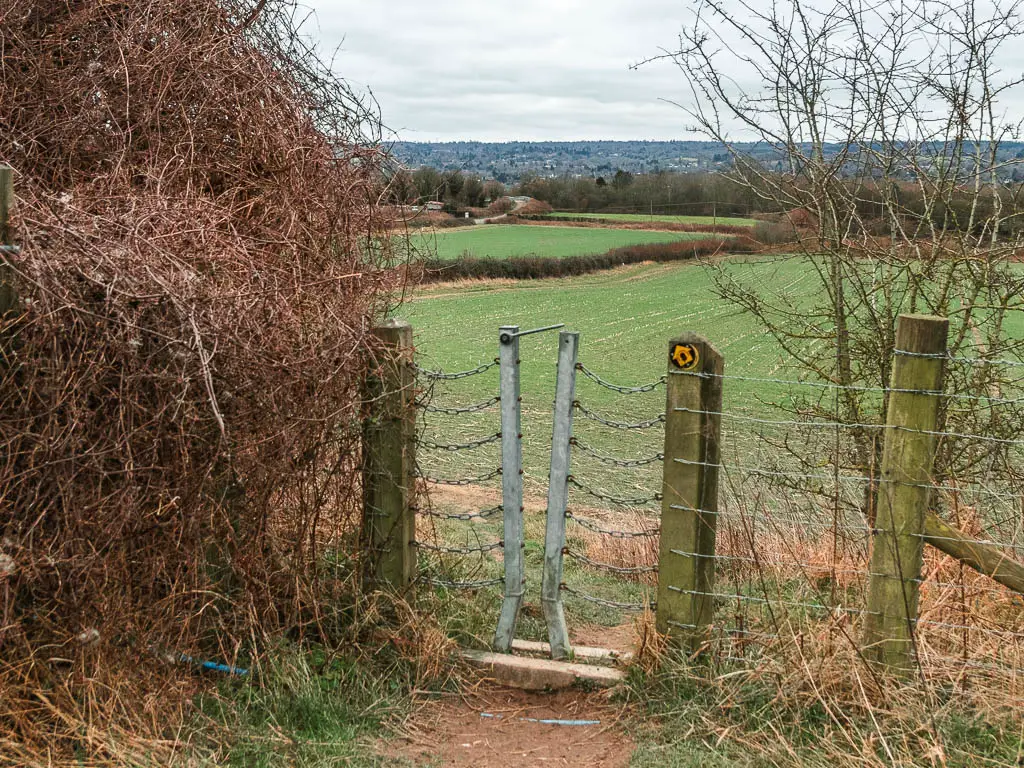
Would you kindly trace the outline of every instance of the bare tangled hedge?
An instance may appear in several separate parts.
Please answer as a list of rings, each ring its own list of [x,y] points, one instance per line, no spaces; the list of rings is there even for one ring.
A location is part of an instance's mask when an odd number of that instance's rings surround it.
[[[357,503],[359,384],[369,359],[368,328],[389,299],[392,278],[383,219],[377,206],[378,156],[372,147],[374,116],[322,67],[297,34],[289,0],[134,0],[87,2],[10,0],[0,11],[0,159],[17,169],[16,237],[23,251],[11,259],[21,302],[0,333],[0,765],[118,757],[110,733],[152,731],[183,686],[172,676],[147,676],[160,651],[217,654],[229,660],[275,631],[318,626],[345,573],[318,570],[322,547],[341,545]],[[124,700],[126,681],[147,681],[148,694]],[[144,747],[152,757],[168,745],[156,740]]]

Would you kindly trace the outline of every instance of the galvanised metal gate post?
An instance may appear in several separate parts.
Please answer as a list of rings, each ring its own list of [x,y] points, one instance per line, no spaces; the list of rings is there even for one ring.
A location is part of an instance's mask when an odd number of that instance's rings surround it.
[[[510,652],[525,586],[524,559],[523,489],[519,341],[519,326],[502,326],[500,330],[499,340],[503,515],[504,519],[504,597],[494,641],[494,648],[501,652]]]
[[[569,489],[568,484],[571,450],[572,426],[574,409],[576,368],[578,357],[579,333],[561,332],[559,339],[559,346],[549,482],[544,561],[541,600],[548,631],[551,656],[555,659],[567,658],[571,652],[564,612],[561,589],[566,529],[566,513]]]

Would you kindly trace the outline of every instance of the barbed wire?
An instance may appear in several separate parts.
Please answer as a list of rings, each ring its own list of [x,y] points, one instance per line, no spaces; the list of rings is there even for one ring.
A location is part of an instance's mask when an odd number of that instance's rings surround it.
[[[830,480],[842,482],[855,482],[862,483],[881,482],[881,478],[873,478],[865,476],[853,476],[830,474],[818,474],[800,473],[777,470],[766,470],[756,467],[749,467],[738,465],[691,460],[675,457],[673,462],[685,465],[719,469],[755,475],[774,477],[781,477],[797,479]]]
[[[729,555],[690,553],[675,549],[669,549],[670,553],[681,557],[695,559],[711,559],[729,562],[744,562],[768,567],[773,566],[789,566],[809,570],[848,575],[866,576],[871,575],[864,569],[848,569],[836,568],[827,564],[816,564],[804,563],[791,560],[773,560],[763,557],[759,558]]]
[[[641,531],[630,531],[605,528],[595,523],[584,517],[581,517],[570,511],[565,512],[566,519],[573,521],[582,527],[595,533],[608,536],[614,538],[626,539],[641,538],[652,538],[660,535],[660,527]]]
[[[975,625],[954,624],[927,619],[914,618],[910,620],[917,624],[924,624],[954,629],[974,631],[1003,636],[1009,636],[1017,638],[1024,638],[1024,632],[1006,629],[996,629]]]
[[[489,400],[466,406],[453,407],[447,408],[434,406],[429,403],[417,402],[416,406],[428,413],[434,413],[448,415],[458,415],[482,411],[487,409],[500,402],[500,396],[495,396]]]
[[[688,590],[672,585],[668,585],[668,589],[677,593],[698,596],[705,596],[718,599],[754,602],[759,604],[774,605],[774,604],[813,609],[818,609],[830,612],[836,612],[877,615],[877,612],[864,609],[849,608],[838,605],[830,606],[824,604],[785,600],[781,598],[764,598],[736,593],[721,593],[696,590]]]
[[[482,374],[499,365],[500,365],[500,359],[495,359],[494,361],[480,365],[477,368],[455,373],[446,373],[442,370],[434,371],[422,368],[417,365],[412,365],[417,374],[421,375],[425,378],[436,381],[447,380],[449,381],[463,379]]]
[[[1008,405],[1024,403],[1024,398],[1003,398],[987,395],[971,395],[960,393],[947,393],[937,390],[878,387],[839,384],[832,382],[817,382],[774,378],[719,374],[695,371],[681,371],[673,370],[669,375],[689,376],[699,378],[713,378],[751,383],[779,384],[789,387],[801,387],[883,394],[897,393],[931,395],[953,400],[982,401],[990,405]]]
[[[621,506],[630,507],[643,506],[652,502],[661,500],[662,496],[659,492],[650,496],[631,498],[618,497],[611,495],[590,487],[582,483],[573,475],[569,475],[566,480],[572,485],[590,495],[601,500],[606,501]]]
[[[617,385],[607,381],[592,371],[581,363],[577,363],[576,369],[600,386],[623,394],[638,394],[652,391],[667,382],[667,376],[661,377],[658,381],[647,384],[635,386],[629,386]]]
[[[677,407],[672,410],[678,412],[723,417],[746,422],[775,426],[810,427],[828,429],[874,429],[881,430],[890,429],[896,431],[940,437],[950,437],[954,438],[1014,445],[1024,445],[1024,439],[999,438],[981,435],[916,429],[899,425],[844,422],[828,422],[808,420],[776,420],[753,417],[726,411],[711,411],[681,407]]]
[[[469,441],[462,443],[444,444],[435,442],[425,438],[420,438],[416,441],[418,446],[432,450],[438,450],[450,452],[455,452],[473,449],[496,442],[502,438],[500,432],[490,436]]]
[[[495,550],[504,548],[504,541],[499,541],[484,545],[469,547],[450,547],[435,545],[419,541],[412,541],[413,546],[428,551],[447,554],[467,555],[481,553],[487,553]]]
[[[954,541],[966,544],[973,544],[986,545],[999,548],[1010,549],[1018,551],[1024,550],[1024,545],[1007,542],[1000,542],[989,540],[954,537],[935,536],[926,534],[904,534],[913,537],[927,539],[946,541]]]
[[[765,633],[757,629],[748,629],[736,627],[731,627],[713,623],[704,626],[669,620],[668,625],[674,627],[685,629],[700,629],[704,631],[726,633],[730,635],[741,635],[754,636],[765,639],[779,639],[781,635],[773,633]],[[746,659],[737,659],[733,657],[723,657],[732,660],[749,661]]]
[[[934,359],[938,359],[949,362],[980,366],[990,365],[993,366],[1016,367],[1024,367],[1024,361],[1016,360],[994,359],[975,357],[961,357],[949,355],[948,353],[926,353],[895,349],[893,351],[894,355],[917,358]]]
[[[572,588],[563,582],[560,586],[560,590],[588,602],[610,608],[620,610],[633,611],[656,610],[657,603],[653,601],[649,603],[632,603],[613,601],[591,595]]]
[[[627,460],[604,455],[595,450],[575,437],[571,437],[569,443],[573,446],[585,453],[608,465],[626,468],[632,468],[649,465],[664,460],[664,454],[660,452],[651,457],[641,459]]]
[[[634,423],[624,422],[620,422],[608,419],[582,405],[577,399],[572,406],[578,410],[587,418],[612,428],[624,430],[640,430],[650,428],[665,422],[665,415],[661,414],[652,419]]]
[[[417,477],[424,480],[429,483],[451,486],[466,486],[489,481],[502,474],[502,470],[500,467],[492,471],[476,477],[456,479],[438,478],[418,473]]]
[[[578,553],[567,547],[563,549],[563,554],[571,559],[585,564],[596,569],[621,574],[633,574],[637,575],[642,574],[657,573],[659,569],[655,566],[619,566],[594,560],[580,553]]]
[[[500,512],[503,512],[503,505],[498,505],[494,507],[480,512],[464,513],[443,513],[432,510],[417,510],[421,514],[440,519],[467,521],[478,519],[486,519]]]
[[[850,482],[866,484],[871,483],[882,485],[895,485],[958,493],[966,493],[963,487],[921,483],[915,483],[876,476],[875,477],[832,474],[813,474],[764,469],[733,464],[712,463],[673,457],[674,462],[686,465],[707,467],[761,476],[813,480],[828,480],[840,482]],[[977,486],[972,486],[969,492],[992,497],[1019,500],[1023,494],[995,491]]]

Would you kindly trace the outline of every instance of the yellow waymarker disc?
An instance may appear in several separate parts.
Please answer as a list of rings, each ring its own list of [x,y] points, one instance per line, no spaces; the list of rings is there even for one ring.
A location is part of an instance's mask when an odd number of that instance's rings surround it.
[[[671,359],[677,368],[688,371],[696,368],[699,363],[699,353],[696,346],[688,344],[676,344],[672,351]]]

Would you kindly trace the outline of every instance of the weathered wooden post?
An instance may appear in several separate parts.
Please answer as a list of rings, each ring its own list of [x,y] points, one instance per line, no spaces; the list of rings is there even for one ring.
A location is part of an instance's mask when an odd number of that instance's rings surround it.
[[[697,650],[706,641],[706,629],[713,619],[715,563],[722,398],[724,358],[706,339],[694,334],[685,334],[669,344],[659,569],[659,580],[656,628],[691,650]]]
[[[14,206],[13,169],[8,165],[0,164],[0,317],[4,317],[17,306],[17,297],[14,285],[13,274],[7,259],[14,253],[13,234],[13,228],[11,224],[11,212]]]
[[[405,321],[389,320],[374,329],[373,334],[383,342],[377,371],[368,379],[367,394],[369,410],[364,429],[364,530],[377,582],[398,589],[405,589],[414,580],[416,570],[414,489],[415,457],[415,426],[413,348],[412,327]]]
[[[912,669],[913,641],[919,594],[919,581],[922,567],[926,516],[931,496],[932,473],[937,440],[936,433],[944,373],[949,320],[932,316],[900,315],[897,326],[895,359],[891,377],[876,525],[873,542],[867,611],[864,627],[864,653],[867,658],[903,673]]]

